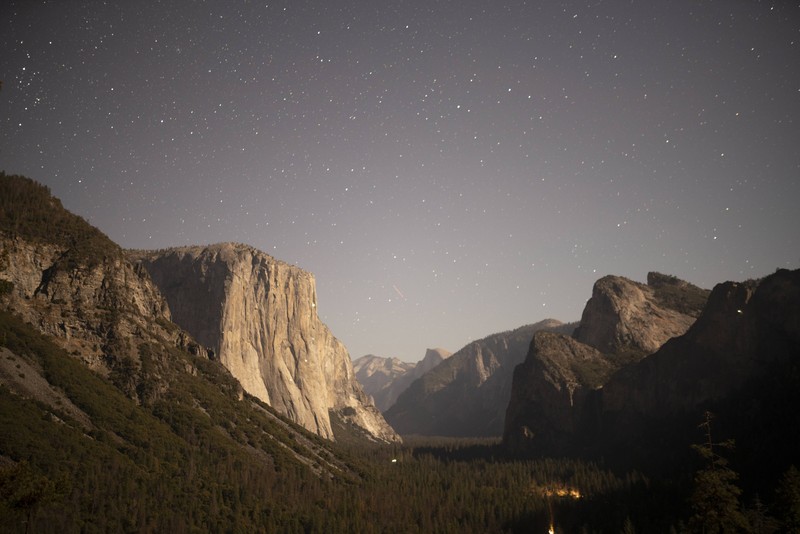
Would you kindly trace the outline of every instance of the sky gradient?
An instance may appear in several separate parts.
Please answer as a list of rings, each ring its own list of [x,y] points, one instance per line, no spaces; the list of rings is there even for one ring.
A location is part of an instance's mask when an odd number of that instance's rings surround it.
[[[231,241],[247,243],[316,275],[320,316],[356,358],[368,353],[416,361],[432,346],[455,351],[473,339],[551,317],[565,321],[578,320],[595,280],[609,273],[643,281],[652,269],[710,288],[717,282],[765,276],[779,267],[800,268],[800,7],[797,2],[707,1],[492,2],[488,1],[210,1],[202,2],[4,2],[0,10],[0,170],[25,175],[49,186],[70,210],[84,217],[125,248],[152,248]]]

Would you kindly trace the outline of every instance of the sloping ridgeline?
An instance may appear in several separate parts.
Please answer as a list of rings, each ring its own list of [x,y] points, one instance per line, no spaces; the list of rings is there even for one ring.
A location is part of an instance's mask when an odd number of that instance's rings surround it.
[[[139,406],[114,386],[8,312],[0,313],[0,337],[3,347],[0,357],[0,459],[5,467],[0,471],[1,513],[4,525],[21,525],[31,520],[30,531],[184,531],[195,527],[210,531],[278,531],[313,520],[314,508],[306,505],[309,494],[321,497],[328,487],[355,478],[355,471],[336,458],[322,439],[285,422],[270,409],[251,398],[240,400],[241,388],[219,364],[161,345],[141,345],[142,366],[158,368],[170,391],[150,406]]]
[[[314,496],[323,497],[333,485],[349,484],[358,477],[357,470],[337,457],[326,441],[286,421],[263,403],[245,394],[240,385],[220,364],[208,360],[203,350],[169,320],[169,311],[145,274],[132,269],[117,245],[82,219],[66,211],[45,187],[23,177],[0,174],[0,281],[0,509],[1,523],[14,531],[87,531],[286,530],[315,522]]]
[[[0,532],[325,532],[545,532],[550,528],[558,532],[681,531],[690,512],[683,489],[632,473],[617,473],[580,459],[506,459],[497,445],[467,441],[366,447],[346,450],[290,423],[243,390],[230,374],[173,324],[158,292],[151,291],[146,273],[135,271],[99,237],[99,249],[65,235],[59,244],[45,238],[33,243],[33,224],[26,238],[21,226],[0,228],[0,280],[4,281],[0,295]],[[21,195],[41,195],[44,205],[30,204],[31,210],[63,209],[35,182],[0,175],[0,199],[6,199],[6,186],[35,189]],[[796,388],[774,398],[787,410],[796,405]],[[78,252],[84,247],[102,252],[93,261]],[[775,350],[797,337],[775,338]],[[772,290],[797,300],[779,283]],[[100,237],[76,221],[77,231]],[[796,314],[777,314],[797,325]],[[73,295],[64,290],[69,287],[83,288]],[[61,257],[74,258],[74,262],[57,263]]]
[[[475,532],[542,529],[552,520],[547,489],[532,495],[528,489],[555,478],[599,495],[631,485],[594,467],[570,463],[510,463],[461,458],[440,458],[431,451],[385,446],[358,449],[358,457],[282,418],[256,398],[246,395],[238,382],[171,321],[169,311],[144,272],[134,270],[111,241],[80,218],[68,213],[46,188],[25,178],[0,175],[1,216],[0,311],[0,531],[21,532],[325,532],[446,531]],[[576,513],[562,515],[579,521]]]
[[[119,258],[122,254],[121,248],[98,229],[90,225],[81,217],[66,210],[59,199],[52,196],[49,188],[20,175],[10,175],[0,172],[0,230],[8,237],[12,239],[19,237],[34,243],[55,245],[64,251],[59,261],[61,267],[65,268],[77,266],[79,262],[94,265],[108,258]]]
[[[539,330],[572,331],[574,324],[564,324],[556,320],[548,319],[509,331],[491,335],[467,345],[413,382],[398,398],[396,403],[384,414],[388,422],[401,434],[439,436],[500,436],[503,431],[506,408],[510,397],[514,366],[524,361],[533,334]]]

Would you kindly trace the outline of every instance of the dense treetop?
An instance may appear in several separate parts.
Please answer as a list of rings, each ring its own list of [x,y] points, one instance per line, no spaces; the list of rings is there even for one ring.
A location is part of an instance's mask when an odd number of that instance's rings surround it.
[[[33,242],[53,244],[65,250],[65,260],[74,260],[81,259],[90,263],[100,262],[105,258],[118,257],[121,253],[120,247],[99,230],[88,223],[85,219],[66,210],[59,199],[52,196],[49,188],[23,176],[6,174],[0,170],[0,231],[11,237],[18,237]]]

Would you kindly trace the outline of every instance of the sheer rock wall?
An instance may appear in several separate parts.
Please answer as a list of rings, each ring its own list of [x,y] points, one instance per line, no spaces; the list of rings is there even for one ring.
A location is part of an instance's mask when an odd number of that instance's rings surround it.
[[[313,275],[245,245],[225,243],[206,247],[185,247],[145,253],[131,253],[145,267],[168,301],[174,321],[210,349],[246,390],[302,426],[328,439],[334,439],[329,410],[379,441],[395,441],[399,438],[357,383],[349,355],[345,347],[318,318],[315,282]]]

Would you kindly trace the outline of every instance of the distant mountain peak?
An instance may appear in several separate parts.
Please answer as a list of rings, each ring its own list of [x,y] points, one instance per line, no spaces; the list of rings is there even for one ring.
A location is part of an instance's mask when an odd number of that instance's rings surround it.
[[[405,362],[393,357],[385,358],[373,355],[364,356],[353,362],[357,378],[362,385],[365,391],[373,397],[376,406],[382,411],[386,411],[394,404],[396,400],[410,385],[415,380],[453,354],[442,348],[426,349],[425,357],[418,362],[413,363]]]
[[[493,334],[472,342],[420,375],[398,398],[396,403],[385,414],[388,421],[402,434],[444,435],[449,436],[498,436],[502,434],[505,412],[511,388],[511,379],[514,367],[524,359],[535,331],[546,329],[566,333],[574,330],[574,325],[566,325],[554,319],[548,319],[504,332]]]

